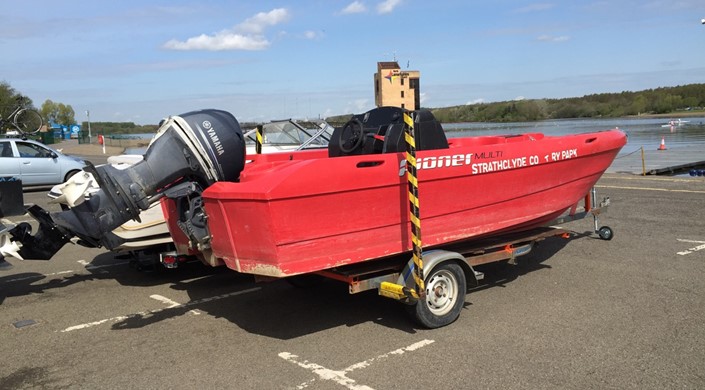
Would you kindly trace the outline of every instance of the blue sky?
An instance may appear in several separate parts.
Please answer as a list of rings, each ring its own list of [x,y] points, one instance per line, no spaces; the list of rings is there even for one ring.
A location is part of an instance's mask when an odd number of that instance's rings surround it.
[[[286,117],[305,118],[362,112],[374,107],[373,76],[378,61],[397,60],[402,68],[421,71],[422,106],[436,107],[527,98],[557,98],[705,82],[705,0],[626,1],[390,0],[214,1],[205,0],[133,1],[25,0],[0,8],[0,78],[40,106],[46,99],[72,105],[80,122],[89,109],[91,121],[133,121],[140,124],[156,123],[163,117],[203,108],[218,108],[230,111],[241,121],[264,121]]]

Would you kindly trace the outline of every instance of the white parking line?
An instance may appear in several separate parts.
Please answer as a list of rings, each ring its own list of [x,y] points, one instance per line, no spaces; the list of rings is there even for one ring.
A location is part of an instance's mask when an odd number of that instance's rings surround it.
[[[319,379],[331,381],[352,390],[375,390],[369,386],[357,384],[355,380],[347,377],[347,373],[370,366],[375,361],[385,359],[391,356],[398,356],[407,352],[411,352],[431,344],[435,341],[426,339],[410,345],[391,351],[352,365],[342,370],[332,370],[315,363],[312,363],[306,360],[299,361],[299,356],[286,352],[281,352],[278,356],[301,367],[306,369],[317,375]],[[314,382],[316,378],[305,382],[296,386],[297,389],[304,389]]]
[[[63,271],[46,274],[40,274],[22,277],[20,277],[12,279],[3,280],[3,283],[8,283],[26,280],[35,279],[41,279],[45,277],[52,276],[60,275],[64,274],[75,273],[75,271],[71,270],[66,270],[68,271]]]
[[[42,279],[46,277],[59,275],[70,274],[77,274],[79,271],[71,270],[66,270],[52,273],[31,275],[31,276],[20,277],[11,279],[7,279],[2,281],[3,284],[27,280],[36,279]],[[85,270],[91,271],[100,269],[105,268],[119,266],[129,264],[129,261],[96,266],[90,265],[89,261],[83,260],[78,260],[77,262],[82,265],[85,266]]]
[[[122,321],[133,317],[153,315],[169,310],[173,310],[178,308],[189,307],[213,301],[244,294],[260,290],[260,287],[256,287],[248,289],[229,293],[188,302],[184,304],[179,304],[175,302],[178,306],[173,306],[166,308],[140,312],[127,315],[118,316],[68,327],[57,332],[64,333],[89,328],[109,322],[113,322]]]
[[[84,260],[79,260],[78,262],[83,265],[84,265],[86,270],[92,270],[106,268],[119,266],[126,265],[130,263],[129,261],[126,261],[108,264],[102,265],[93,265],[88,262]]]
[[[643,187],[617,186],[607,185],[595,185],[596,188],[620,189],[633,190],[655,191],[664,192],[690,193],[705,194],[705,191],[699,190],[694,190],[672,189],[661,188]]]
[[[703,245],[701,245],[690,248],[684,251],[678,252],[676,253],[679,255],[687,255],[705,249],[705,241],[690,240],[684,239],[678,239],[676,240],[680,242],[693,243],[699,243]]]
[[[172,308],[181,306],[181,304],[177,302],[163,296],[155,294],[154,294],[149,297],[156,300],[157,300],[166,304],[169,305],[167,308]],[[202,314],[196,309],[194,309],[188,312],[194,315],[197,315]]]

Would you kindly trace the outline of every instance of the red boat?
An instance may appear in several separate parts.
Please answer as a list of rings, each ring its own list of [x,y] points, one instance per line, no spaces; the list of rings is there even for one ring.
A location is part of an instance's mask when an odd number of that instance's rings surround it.
[[[409,114],[400,109],[387,107],[356,116],[333,132],[327,149],[247,156],[243,134],[234,115],[220,110],[202,110],[171,117],[163,124],[141,161],[122,171],[108,164],[89,168],[73,184],[75,202],[69,209],[53,214],[32,205],[25,209],[40,223],[35,235],[29,223],[0,227],[0,267],[6,256],[29,259],[49,259],[68,241],[114,249],[123,243],[112,231],[161,199],[169,230],[180,254],[196,255],[211,265],[225,264],[236,271],[271,277],[294,277],[324,276],[349,283],[351,293],[377,288],[379,294],[406,302],[421,325],[433,328],[453,323],[462,310],[467,280],[477,283],[485,275],[473,267],[493,261],[510,260],[528,253],[536,242],[554,235],[569,235],[568,230],[544,226],[590,213],[596,217],[603,205],[597,206],[592,188],[626,142],[626,135],[618,130],[554,137],[536,133],[447,139],[440,123],[426,110]],[[594,229],[606,240],[613,235],[608,227],[597,228],[597,217]],[[80,193],[90,179],[96,181],[100,190]],[[578,202],[585,198],[585,210],[578,212]]]
[[[224,264],[235,271],[277,277],[284,277],[383,258],[412,250],[406,179],[403,128],[399,109],[383,108],[358,116],[334,132],[329,149],[249,156],[238,181],[219,181],[202,190],[202,203],[189,202],[188,197],[162,199],[162,206],[179,254],[197,254],[210,265]],[[447,139],[440,124],[426,111],[416,115],[418,185],[424,248],[433,248],[471,239],[534,228],[549,223],[586,196],[626,142],[626,134],[617,130],[562,136],[545,136],[540,133]]]

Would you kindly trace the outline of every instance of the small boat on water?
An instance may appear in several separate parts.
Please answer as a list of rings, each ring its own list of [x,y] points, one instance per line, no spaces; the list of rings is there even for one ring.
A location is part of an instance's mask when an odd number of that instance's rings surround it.
[[[671,128],[680,127],[685,125],[691,121],[685,121],[679,118],[675,120],[671,120],[667,123],[660,126],[663,128]]]

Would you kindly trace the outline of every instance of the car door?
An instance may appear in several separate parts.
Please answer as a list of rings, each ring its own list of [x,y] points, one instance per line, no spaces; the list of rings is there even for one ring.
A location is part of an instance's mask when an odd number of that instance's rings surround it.
[[[16,146],[20,156],[20,171],[23,185],[30,185],[51,184],[61,182],[60,177],[60,166],[52,156],[52,151],[37,144],[23,141],[16,141]]]
[[[20,178],[20,164],[19,159],[15,157],[15,154],[12,147],[12,140],[0,140],[0,178],[5,177],[11,177]]]

